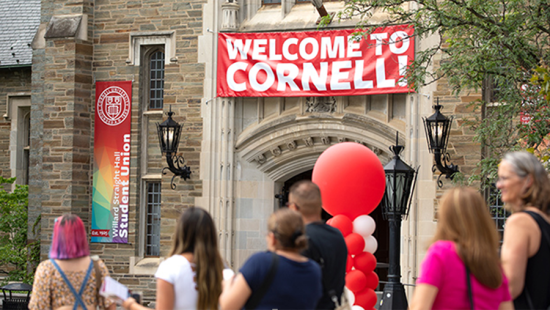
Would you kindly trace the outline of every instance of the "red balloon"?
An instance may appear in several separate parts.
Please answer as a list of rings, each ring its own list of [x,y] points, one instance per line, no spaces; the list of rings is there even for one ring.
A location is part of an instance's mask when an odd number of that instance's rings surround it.
[[[346,263],[346,272],[350,272],[352,270],[353,264],[353,258],[349,255],[348,255]]]
[[[355,233],[352,233],[345,237],[345,241],[348,249],[348,253],[351,255],[357,255],[363,252],[365,246],[365,242],[364,238],[360,235]]]
[[[344,215],[336,215],[328,221],[326,222],[331,226],[337,228],[342,234],[345,237],[353,232],[353,223],[349,218]]]
[[[363,252],[359,254],[357,254],[354,258],[354,268],[362,271],[366,274],[370,273],[372,271],[376,268],[376,259],[373,254],[372,254],[368,252]]]
[[[345,214],[352,222],[357,216],[370,213],[379,205],[385,190],[385,176],[382,164],[376,155],[368,148],[360,144],[352,142],[344,142],[331,146],[320,155],[315,164],[312,175],[312,181],[318,185],[322,194],[323,208],[331,215]]]
[[[358,305],[362,307],[364,309],[370,309],[374,307],[377,301],[377,296],[374,290],[369,288],[367,288],[359,292],[355,293],[355,301],[354,305]]]
[[[378,287],[379,283],[379,278],[377,274],[373,271],[372,271],[368,273],[365,273],[367,279],[367,283],[366,287],[374,290]]]
[[[358,270],[352,270],[346,275],[345,279],[346,283],[346,287],[350,290],[355,293],[363,290],[366,286],[367,282],[366,277],[363,272],[362,272]]]

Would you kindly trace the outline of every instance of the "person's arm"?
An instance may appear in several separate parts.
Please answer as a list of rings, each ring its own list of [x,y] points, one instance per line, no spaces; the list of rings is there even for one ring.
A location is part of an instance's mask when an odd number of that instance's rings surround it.
[[[498,310],[514,310],[514,306],[512,301],[508,301],[500,303]]]
[[[418,284],[415,289],[413,295],[411,303],[409,307],[410,310],[424,310],[431,309],[432,307],[438,292],[438,288],[434,286],[427,284]]]
[[[529,254],[530,240],[529,234],[533,228],[531,218],[527,213],[516,213],[509,217],[505,224],[504,237],[501,253],[502,266],[505,274],[509,282],[509,288],[512,299],[517,298],[521,293],[524,287],[526,267]]]
[[[164,280],[157,278],[156,306],[156,309],[159,310],[174,309],[175,296],[174,285]]]
[[[134,298],[130,297],[124,301],[122,305],[124,309],[129,310],[145,310],[150,309],[138,303],[137,302]]]
[[[224,281],[222,294],[220,296],[219,301],[221,310],[227,310],[242,309],[246,302],[249,298],[251,296],[252,292],[246,280],[242,274],[240,274],[231,280]]]

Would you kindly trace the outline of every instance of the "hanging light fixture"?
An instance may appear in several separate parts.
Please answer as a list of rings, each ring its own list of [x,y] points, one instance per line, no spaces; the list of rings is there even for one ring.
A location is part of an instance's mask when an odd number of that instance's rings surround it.
[[[176,122],[172,118],[173,112],[171,110],[167,113],[168,119],[161,124],[157,123],[157,130],[159,138],[159,142],[161,153],[165,153],[168,166],[163,169],[161,173],[166,174],[167,169],[171,171],[174,175],[171,181],[171,188],[175,190],[176,186],[173,179],[178,176],[185,180],[190,178],[191,171],[189,167],[185,165],[183,156],[177,154],[182,125]]]
[[[382,202],[382,211],[383,217],[389,221],[389,258],[388,281],[385,286],[380,307],[381,310],[388,309],[407,309],[408,305],[403,285],[400,280],[401,276],[400,271],[400,249],[401,227],[402,219],[408,215],[412,193],[413,193],[416,182],[417,171],[402,161],[399,155],[405,147],[398,144],[398,134],[396,134],[396,145],[389,148],[395,156],[384,167],[386,182],[386,187]]]
[[[443,115],[440,111],[442,107],[439,103],[439,98],[437,98],[437,104],[433,107],[436,112],[432,115],[426,118],[423,118],[424,125],[430,153],[434,154],[435,163],[431,171],[435,173],[436,169],[440,171],[437,183],[440,188],[444,185],[441,179],[442,175],[445,175],[447,179],[453,179],[455,173],[459,171],[457,165],[450,163],[450,156],[447,151],[447,146],[453,117],[449,118]]]

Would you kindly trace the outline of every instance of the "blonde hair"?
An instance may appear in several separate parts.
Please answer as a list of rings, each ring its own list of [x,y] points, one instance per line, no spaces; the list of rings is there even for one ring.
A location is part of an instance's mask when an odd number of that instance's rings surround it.
[[[476,189],[468,187],[457,187],[449,190],[443,195],[438,212],[438,223],[433,242],[440,240],[448,240],[456,243],[458,254],[466,266],[481,284],[494,289],[499,287],[502,283],[502,275],[498,253],[498,246],[499,240],[495,225],[490,215],[484,199]]]
[[[295,252],[299,252],[307,247],[307,238],[305,234],[305,226],[301,216],[298,212],[285,208],[281,208],[271,215],[268,221],[268,230],[273,233],[278,242],[275,248]]]
[[[214,222],[208,212],[200,208],[191,207],[185,210],[180,217],[174,235],[172,248],[170,252],[170,256],[186,253],[193,253],[193,257],[196,268],[196,285],[198,293],[198,300],[197,309],[218,309],[218,300],[222,290],[223,270],[223,262],[218,250],[217,234]]]

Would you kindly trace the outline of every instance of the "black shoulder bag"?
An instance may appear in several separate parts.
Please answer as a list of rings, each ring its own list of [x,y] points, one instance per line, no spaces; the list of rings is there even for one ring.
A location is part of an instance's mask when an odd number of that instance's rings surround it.
[[[276,253],[272,252],[272,259],[271,263],[270,268],[264,280],[258,290],[252,294],[248,301],[245,305],[245,309],[252,310],[257,308],[261,300],[267,292],[273,281],[277,271],[279,262],[279,258]]]
[[[468,292],[468,296],[470,307],[471,310],[474,310],[474,306],[472,289],[470,275],[469,267],[465,266],[466,270],[466,277]]]

